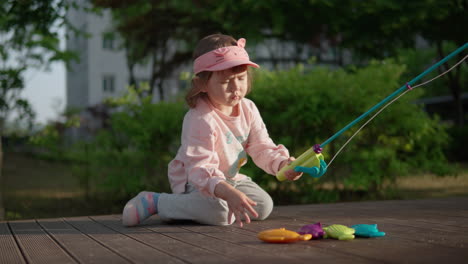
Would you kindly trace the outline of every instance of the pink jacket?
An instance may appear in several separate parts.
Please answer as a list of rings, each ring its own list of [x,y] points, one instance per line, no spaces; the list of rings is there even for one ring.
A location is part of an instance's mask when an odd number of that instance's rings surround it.
[[[247,154],[252,158],[256,165],[268,173],[274,175],[278,172],[280,163],[289,158],[289,151],[282,145],[276,145],[269,136],[264,123],[256,106],[251,100],[243,98],[238,105],[239,109],[239,116],[227,116],[214,107],[207,99],[199,99],[196,107],[189,110],[184,118],[182,132],[181,145],[175,158],[169,164],[168,175],[173,193],[185,193],[185,186],[188,181],[206,195],[213,196],[215,187],[219,182],[228,179],[235,181],[243,179],[245,175],[239,173],[239,169],[247,163]]]

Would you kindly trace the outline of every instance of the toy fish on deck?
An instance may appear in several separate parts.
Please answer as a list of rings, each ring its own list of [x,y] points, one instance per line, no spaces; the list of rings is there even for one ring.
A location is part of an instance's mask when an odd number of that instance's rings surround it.
[[[350,240],[354,239],[355,235],[354,237],[355,230],[346,226],[342,225],[335,224],[322,228],[325,232],[325,238],[332,238],[340,240]]]
[[[312,239],[320,239],[324,237],[325,233],[320,222],[318,222],[314,224],[305,225],[300,228],[297,232],[302,235],[309,234],[313,235],[312,236]]]
[[[258,234],[258,238],[263,241],[271,243],[287,243],[294,242],[299,240],[306,241],[311,239],[313,235],[307,234],[302,235],[296,232],[289,230],[284,229],[286,228],[280,228],[278,229],[271,229],[263,231]]]
[[[350,227],[354,229],[355,229],[355,235],[359,237],[369,237],[367,238],[374,237],[380,237],[385,236],[385,232],[381,232],[377,229],[377,225],[375,224],[357,224],[359,225],[354,225]]]

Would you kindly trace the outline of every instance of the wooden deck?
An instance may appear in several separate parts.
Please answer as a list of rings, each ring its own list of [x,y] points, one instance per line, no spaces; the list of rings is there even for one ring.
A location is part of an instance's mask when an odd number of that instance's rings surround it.
[[[124,228],[120,223],[120,215],[114,215],[0,222],[0,263],[211,263],[391,263],[468,263],[468,197],[406,201],[388,201],[288,206],[278,206],[268,220],[250,224],[241,229],[235,226],[223,227],[197,225],[192,223],[163,224],[155,215],[142,226],[134,228]],[[318,221],[324,225],[337,224],[351,225],[377,223],[380,230],[388,234],[383,238],[361,238],[349,241],[341,241],[328,239],[305,241],[288,244],[270,244],[262,242],[255,237],[260,230],[284,227],[295,231],[304,224],[314,223]]]

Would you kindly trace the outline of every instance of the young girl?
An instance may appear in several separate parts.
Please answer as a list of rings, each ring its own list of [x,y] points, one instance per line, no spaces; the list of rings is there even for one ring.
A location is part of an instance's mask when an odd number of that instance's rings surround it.
[[[244,48],[246,40],[242,38],[238,40],[226,35],[217,34],[204,37],[198,44],[194,52],[194,76],[192,86],[185,98],[190,108],[183,121],[182,142],[175,159],[170,162],[168,171],[172,194],[149,192],[141,192],[127,203],[123,211],[123,224],[127,226],[137,225],[156,212],[162,220],[177,219],[193,220],[203,224],[220,225],[228,225],[236,221],[240,226],[253,220],[262,220],[268,217],[273,208],[273,202],[270,196],[247,176],[239,173],[239,169],[247,163],[247,153],[258,166],[268,173],[274,175],[284,166],[290,163],[294,158],[289,156],[288,150],[282,145],[276,145],[271,139],[255,104],[244,97],[251,91],[251,80],[249,66],[258,68],[258,65],[250,61],[248,54]],[[290,170],[285,173],[288,180],[297,180],[303,174]]]

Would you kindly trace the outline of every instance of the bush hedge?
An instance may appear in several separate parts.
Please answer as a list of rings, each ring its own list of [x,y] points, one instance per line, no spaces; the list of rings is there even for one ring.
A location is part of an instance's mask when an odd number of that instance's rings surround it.
[[[334,201],[363,194],[377,195],[397,178],[418,171],[430,171],[442,175],[449,172],[443,152],[449,140],[445,127],[425,113],[420,105],[412,103],[422,92],[415,89],[391,105],[363,129],[334,161],[325,175],[318,180],[307,177],[295,182],[277,182],[276,178],[263,172],[250,162],[240,171],[250,176],[270,193],[278,204]],[[253,90],[249,97],[256,103],[272,138],[278,144],[284,144],[296,158],[314,144],[321,143],[402,85],[398,82],[406,67],[388,60],[371,62],[368,66],[361,68],[333,69],[317,67],[307,70],[300,65],[287,71],[256,71]],[[182,120],[187,108],[182,101],[153,103],[140,92],[130,88],[126,95],[113,101],[120,109],[111,116],[109,129],[103,130],[91,141],[80,143],[73,147],[68,155],[81,162],[75,167],[75,173],[87,189],[100,193],[104,191],[118,199],[127,199],[143,189],[164,192],[170,192],[167,176],[167,164],[174,157],[179,146]],[[329,144],[323,151],[327,162],[364,121],[357,125]]]

